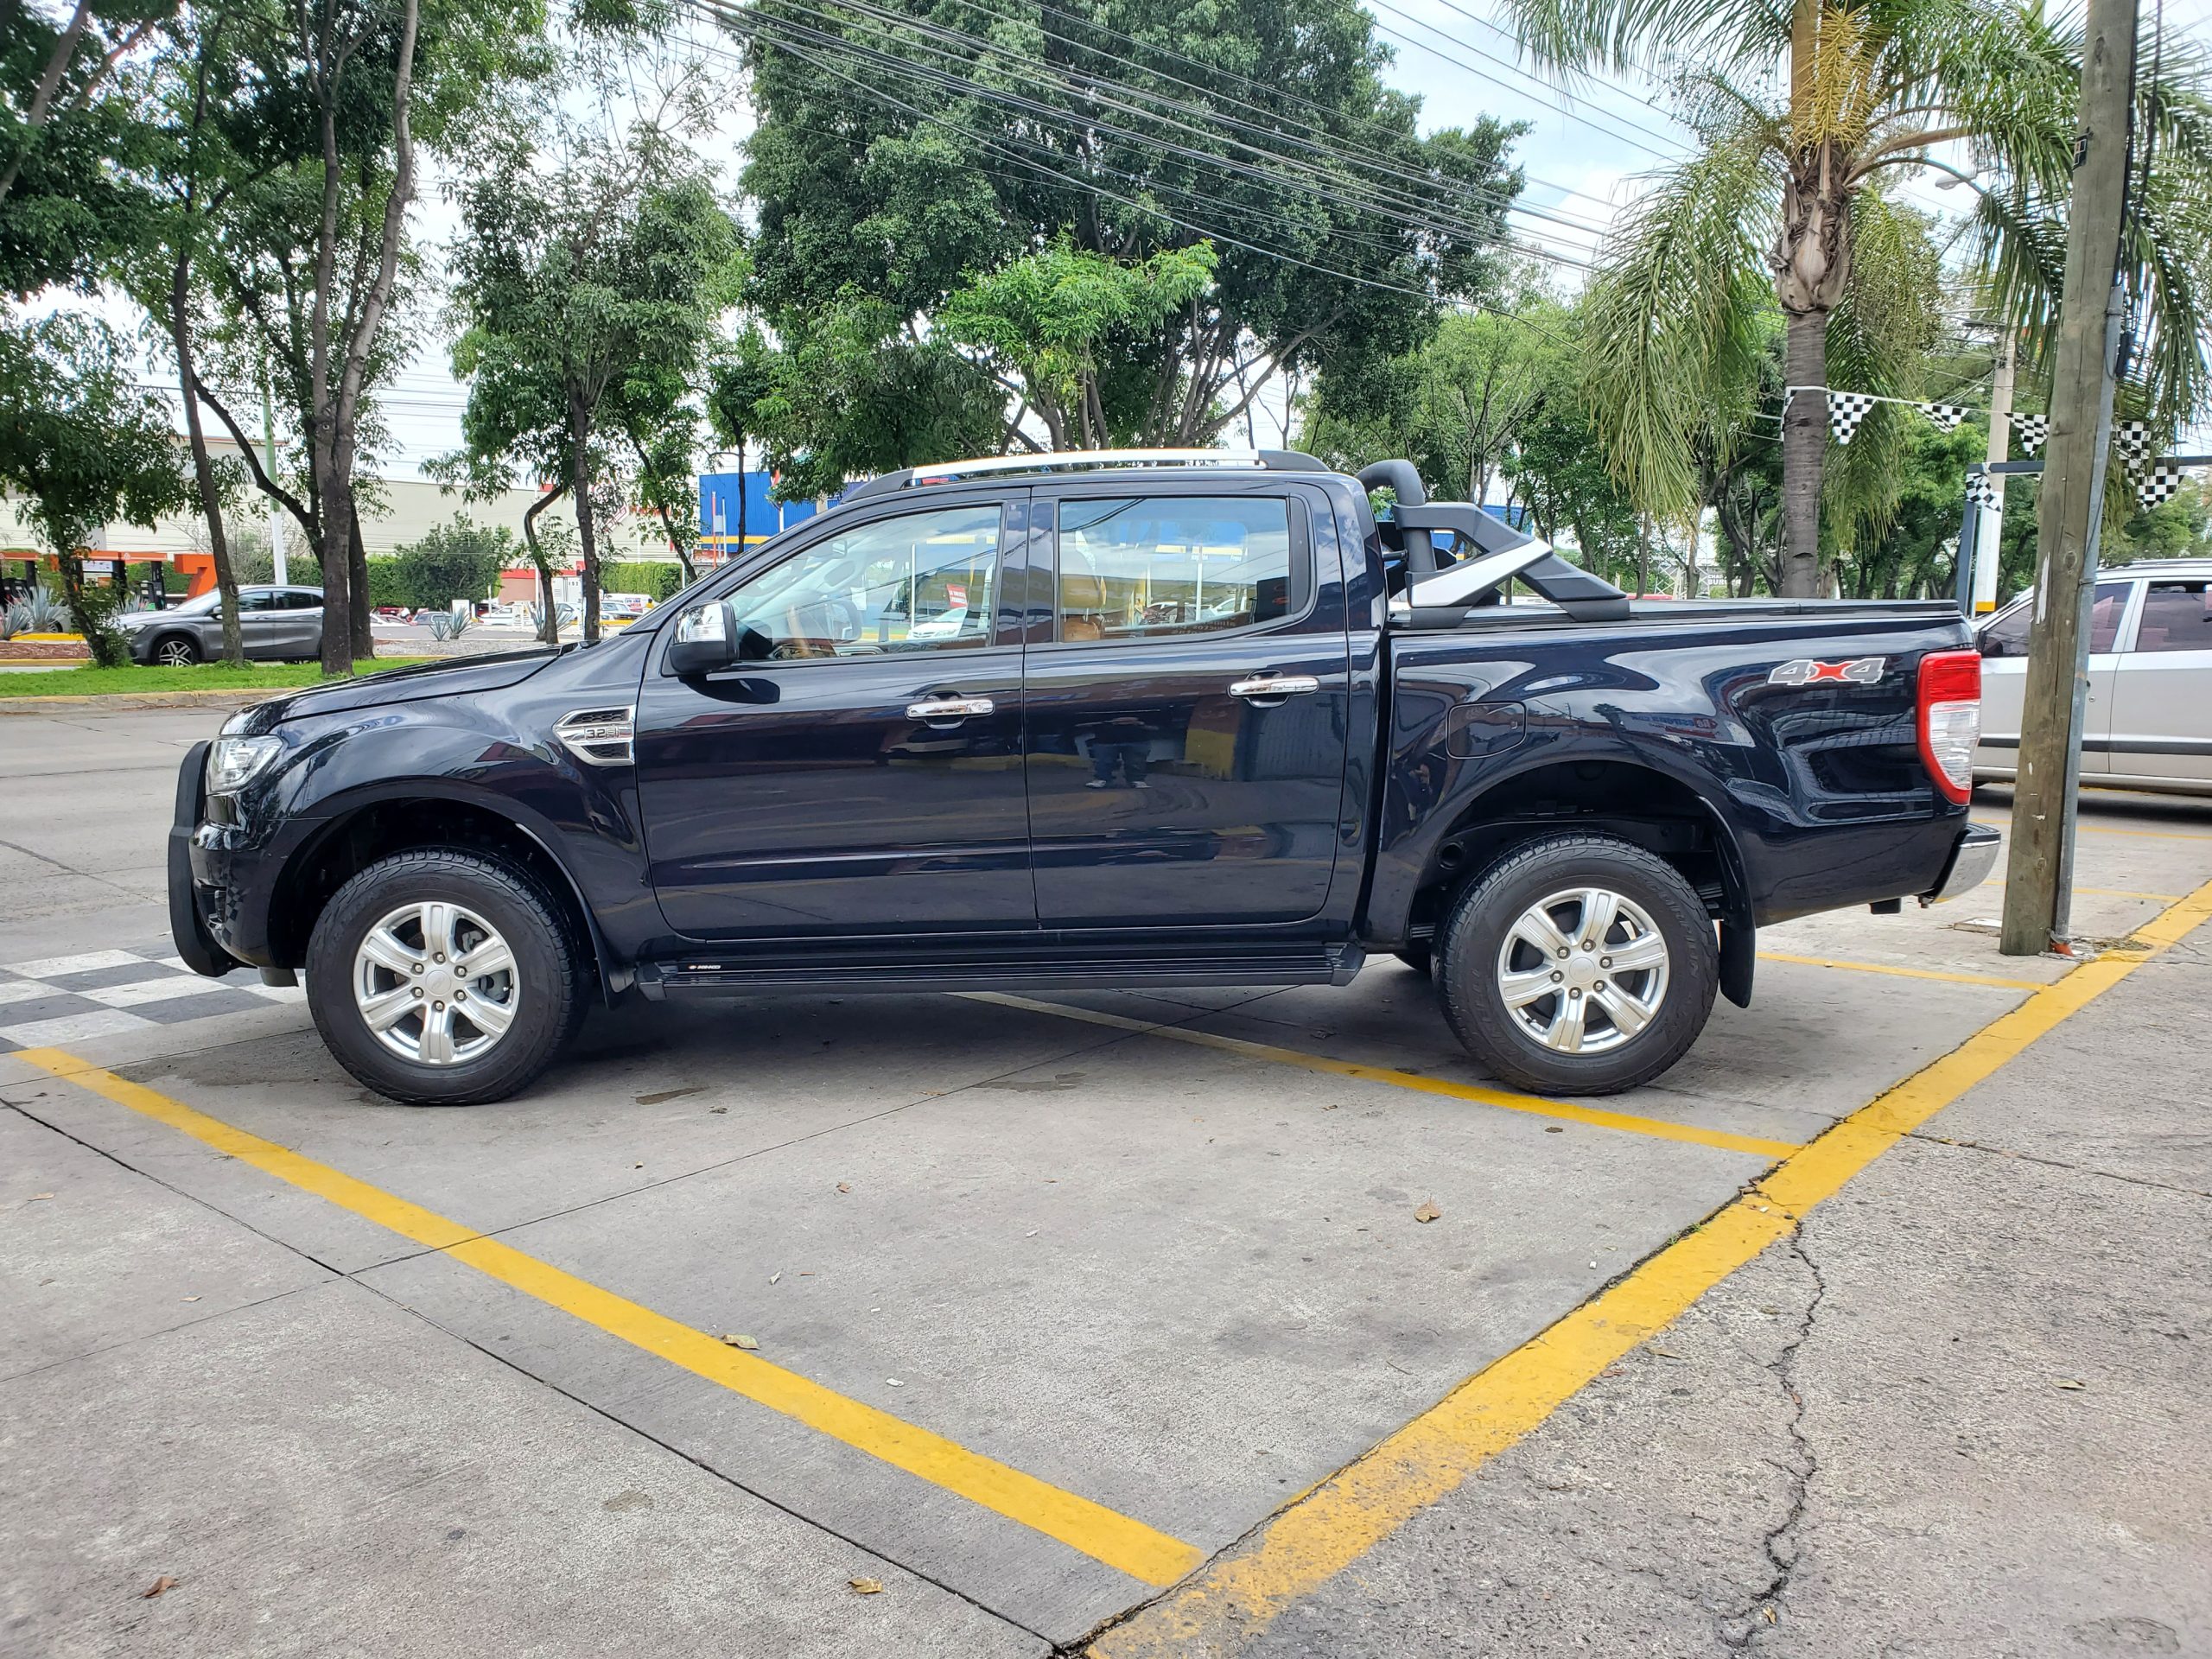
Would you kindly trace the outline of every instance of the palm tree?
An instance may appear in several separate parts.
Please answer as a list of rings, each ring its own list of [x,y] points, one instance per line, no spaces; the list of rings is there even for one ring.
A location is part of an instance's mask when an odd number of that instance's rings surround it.
[[[1506,0],[1525,49],[1560,73],[1630,67],[1671,79],[1700,143],[1688,161],[1656,176],[1609,245],[1592,287],[1590,387],[1611,467],[1641,505],[1666,517],[1695,511],[1694,439],[1753,397],[1762,314],[1783,313],[1787,385],[1912,395],[1950,289],[1968,273],[1943,266],[1930,220],[1897,202],[1890,188],[1908,169],[1929,167],[1966,181],[1975,193],[1962,256],[1999,321],[2024,331],[2031,365],[2056,325],[2080,79],[2080,16],[2004,0]],[[2212,114],[2199,47],[2167,39],[2157,68],[2139,73],[2138,135],[2150,135],[2157,156],[2122,258],[2142,321],[2132,404],[2168,433],[2206,406],[2206,282],[2212,277]],[[1794,394],[1783,411],[1783,594],[1816,594],[1828,411],[1825,394]],[[1875,410],[1828,482],[1831,524],[1878,520],[1898,423],[1887,405]],[[1948,164],[1961,147],[1971,168]]]

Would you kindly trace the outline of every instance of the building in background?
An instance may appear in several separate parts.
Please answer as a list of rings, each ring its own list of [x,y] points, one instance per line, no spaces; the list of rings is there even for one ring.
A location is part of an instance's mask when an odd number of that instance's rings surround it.
[[[779,504],[771,499],[775,475],[765,471],[703,474],[700,480],[700,560],[702,564],[717,564],[739,553],[741,522],[745,545],[756,545],[776,533],[816,514],[825,503],[809,500]]]

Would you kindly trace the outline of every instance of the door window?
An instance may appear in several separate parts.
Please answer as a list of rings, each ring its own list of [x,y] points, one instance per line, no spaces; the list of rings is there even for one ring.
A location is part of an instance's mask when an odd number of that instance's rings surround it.
[[[276,595],[272,590],[258,589],[242,592],[238,601],[240,613],[266,613],[276,608]]]
[[[1001,509],[986,505],[911,514],[864,524],[814,544],[740,588],[729,599],[740,625],[740,656],[747,660],[798,660],[974,648],[989,641],[996,598]]]
[[[2034,605],[2031,599],[2018,604],[1986,626],[1981,635],[1983,655],[1993,658],[2024,658],[2029,654],[2029,636]],[[2092,654],[2112,652],[2125,608],[2130,584],[2124,582],[2099,582],[2093,595],[2088,651]]]
[[[1058,510],[1058,638],[1070,642],[1120,640],[1220,631],[1281,620],[1290,613],[1292,568],[1287,502],[1280,498],[1178,496],[1063,500]]]
[[[278,598],[278,608],[293,611],[319,609],[322,601],[319,594],[298,590],[286,590]]]
[[[2204,582],[2152,582],[2145,594],[2135,647],[2139,652],[2165,652],[2212,650],[2212,591]]]

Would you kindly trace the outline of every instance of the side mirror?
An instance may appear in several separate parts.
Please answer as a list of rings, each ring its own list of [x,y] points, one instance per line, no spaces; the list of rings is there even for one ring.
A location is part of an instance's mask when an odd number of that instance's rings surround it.
[[[685,610],[676,620],[674,634],[664,658],[664,672],[683,677],[702,676],[729,666],[737,660],[737,629],[732,608],[725,602],[698,606]]]

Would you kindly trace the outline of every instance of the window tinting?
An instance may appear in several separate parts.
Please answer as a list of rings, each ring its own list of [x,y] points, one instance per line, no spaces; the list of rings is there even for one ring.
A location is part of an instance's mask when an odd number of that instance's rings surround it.
[[[276,595],[271,590],[258,589],[242,592],[239,596],[238,607],[241,613],[257,613],[271,611],[276,608]]]
[[[1178,496],[1064,500],[1058,511],[1058,637],[1070,641],[1133,639],[1224,630],[1282,619],[1288,613],[1291,582],[1287,502],[1280,498]]]
[[[1986,657],[2026,657],[2034,605],[2031,598],[2013,607],[2006,614],[1986,627],[1981,636]],[[2113,648],[2127,597],[2128,583],[2108,582],[2096,586],[2093,598],[2089,652],[2109,652]]]
[[[2146,591],[2135,649],[2145,653],[2212,650],[2212,592],[2204,582],[2153,582]]]
[[[322,601],[319,594],[298,590],[285,590],[279,598],[279,608],[289,610],[305,610],[320,608]]]
[[[811,546],[747,583],[730,597],[741,628],[740,655],[750,660],[808,659],[973,647],[988,642],[992,628],[997,576],[1000,508],[993,505],[906,515],[863,525]]]
[[[2128,595],[2128,583],[2100,583],[2095,588],[2092,601],[2088,651],[2092,655],[2113,651]]]

